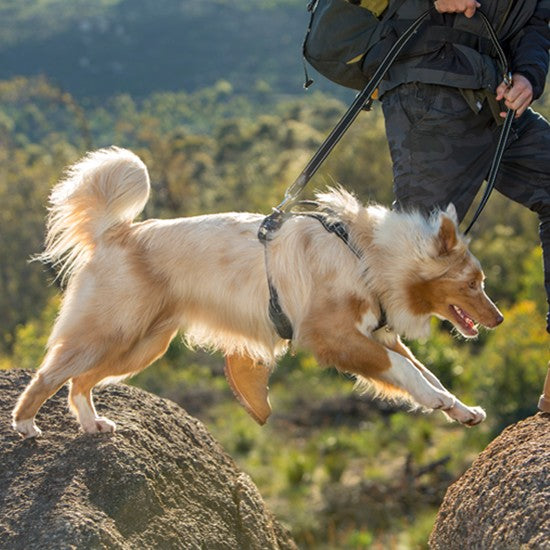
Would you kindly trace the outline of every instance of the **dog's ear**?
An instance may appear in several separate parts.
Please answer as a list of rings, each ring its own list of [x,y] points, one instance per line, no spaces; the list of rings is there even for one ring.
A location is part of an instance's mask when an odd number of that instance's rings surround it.
[[[437,237],[437,246],[439,255],[447,255],[454,249],[458,241],[456,223],[452,217],[446,212],[440,215],[440,225]],[[454,211],[454,206],[451,205],[453,209]]]
[[[455,205],[453,203],[449,203],[446,210],[445,209],[445,214],[458,226],[459,220],[458,222],[458,217]]]

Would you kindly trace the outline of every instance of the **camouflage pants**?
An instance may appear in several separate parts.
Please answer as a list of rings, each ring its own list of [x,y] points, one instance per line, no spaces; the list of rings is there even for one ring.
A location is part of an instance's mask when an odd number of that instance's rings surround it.
[[[489,170],[500,131],[487,105],[477,115],[473,112],[457,89],[441,86],[408,82],[388,92],[382,98],[388,140],[393,163],[395,206],[399,208],[416,207],[427,213],[437,206],[445,208],[451,201],[456,206],[460,221],[464,218]],[[550,305],[550,124],[541,116],[530,109],[513,122],[510,138],[500,166],[495,186],[500,193],[537,213],[540,221],[540,235],[543,251],[546,294]],[[547,329],[550,333],[550,312]]]

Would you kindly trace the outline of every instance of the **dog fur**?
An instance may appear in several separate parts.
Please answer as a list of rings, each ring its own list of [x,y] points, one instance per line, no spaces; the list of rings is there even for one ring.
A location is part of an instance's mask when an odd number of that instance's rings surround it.
[[[267,244],[267,257],[257,235],[263,214],[226,213],[168,220],[133,221],[147,202],[150,190],[148,171],[140,159],[127,149],[111,148],[92,152],[68,170],[67,175],[53,189],[47,228],[46,249],[39,259],[57,266],[67,283],[63,304],[49,339],[45,359],[13,410],[13,427],[26,437],[40,434],[33,419],[43,403],[70,379],[69,403],[85,432],[114,431],[115,423],[96,414],[92,399],[92,387],[105,380],[121,379],[139,372],[163,354],[178,331],[183,331],[191,344],[246,357],[270,370],[289,344],[277,335],[268,314],[268,291],[266,265],[284,310],[294,326],[294,345],[310,351],[321,365],[332,365],[382,389],[386,395],[401,395],[425,409],[441,409],[451,418],[470,426],[483,420],[486,414],[478,407],[467,407],[445,389],[437,379],[402,343],[399,335],[414,339],[428,335],[431,315],[449,320],[466,338],[478,334],[473,322],[495,328],[503,317],[483,291],[483,272],[458,230],[453,206],[428,218],[413,212],[394,212],[380,206],[364,206],[341,188],[316,196],[322,210],[328,209],[348,226],[352,245],[361,253],[358,259],[338,237],[326,231],[319,221],[306,216],[291,216]],[[383,309],[389,326],[376,331]]]

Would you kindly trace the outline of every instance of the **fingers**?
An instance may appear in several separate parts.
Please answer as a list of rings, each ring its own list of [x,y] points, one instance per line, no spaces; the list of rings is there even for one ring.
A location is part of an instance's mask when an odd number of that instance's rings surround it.
[[[512,95],[512,93],[506,96],[505,104],[508,108],[516,111],[516,116],[519,116],[527,109],[531,102],[532,94],[526,90],[522,90],[519,94]],[[514,93],[514,87],[509,91]]]
[[[470,18],[474,16],[477,8],[480,8],[481,6],[482,5],[475,1],[473,6],[472,6],[467,7],[463,14],[468,18]]]
[[[503,82],[497,87],[496,92],[496,99],[497,101],[501,101],[504,97],[505,94],[508,88],[508,85],[504,82]]]
[[[522,103],[517,107],[512,106],[507,103],[509,102],[506,102],[506,106],[510,109],[515,111],[515,118],[518,118],[526,111],[530,104],[530,102],[526,102]],[[505,118],[507,114],[506,112],[501,112],[499,117]]]
[[[481,4],[475,0],[437,0],[433,3],[436,9],[439,13],[463,13],[466,17],[471,18],[475,13],[477,9],[481,7]]]
[[[499,101],[503,99],[507,108],[516,111],[516,118],[522,115],[532,102],[533,98],[533,90],[530,81],[524,76],[516,73],[513,77],[512,86],[508,86],[503,82],[497,87],[496,94],[496,99]],[[505,117],[507,113],[500,113],[500,117]]]

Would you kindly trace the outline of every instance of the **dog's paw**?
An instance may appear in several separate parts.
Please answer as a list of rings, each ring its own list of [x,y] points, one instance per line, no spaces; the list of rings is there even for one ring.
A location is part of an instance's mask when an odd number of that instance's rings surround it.
[[[441,391],[437,391],[437,394],[432,398],[431,408],[435,410],[439,410],[448,411],[455,407],[456,400],[455,396],[449,393]]]
[[[480,407],[473,407],[469,408],[471,415],[470,419],[463,424],[470,426],[474,426],[482,422],[486,419],[486,414],[484,410]]]
[[[116,424],[112,421],[104,417],[95,417],[93,420],[85,425],[82,425],[82,429],[87,433],[110,433],[115,432],[116,428]]]
[[[467,407],[460,402],[450,409],[445,411],[449,417],[469,427],[477,425],[486,419],[486,412],[480,407]]]
[[[42,435],[41,431],[36,425],[33,418],[23,420],[13,421],[13,427],[24,439],[38,437]]]

